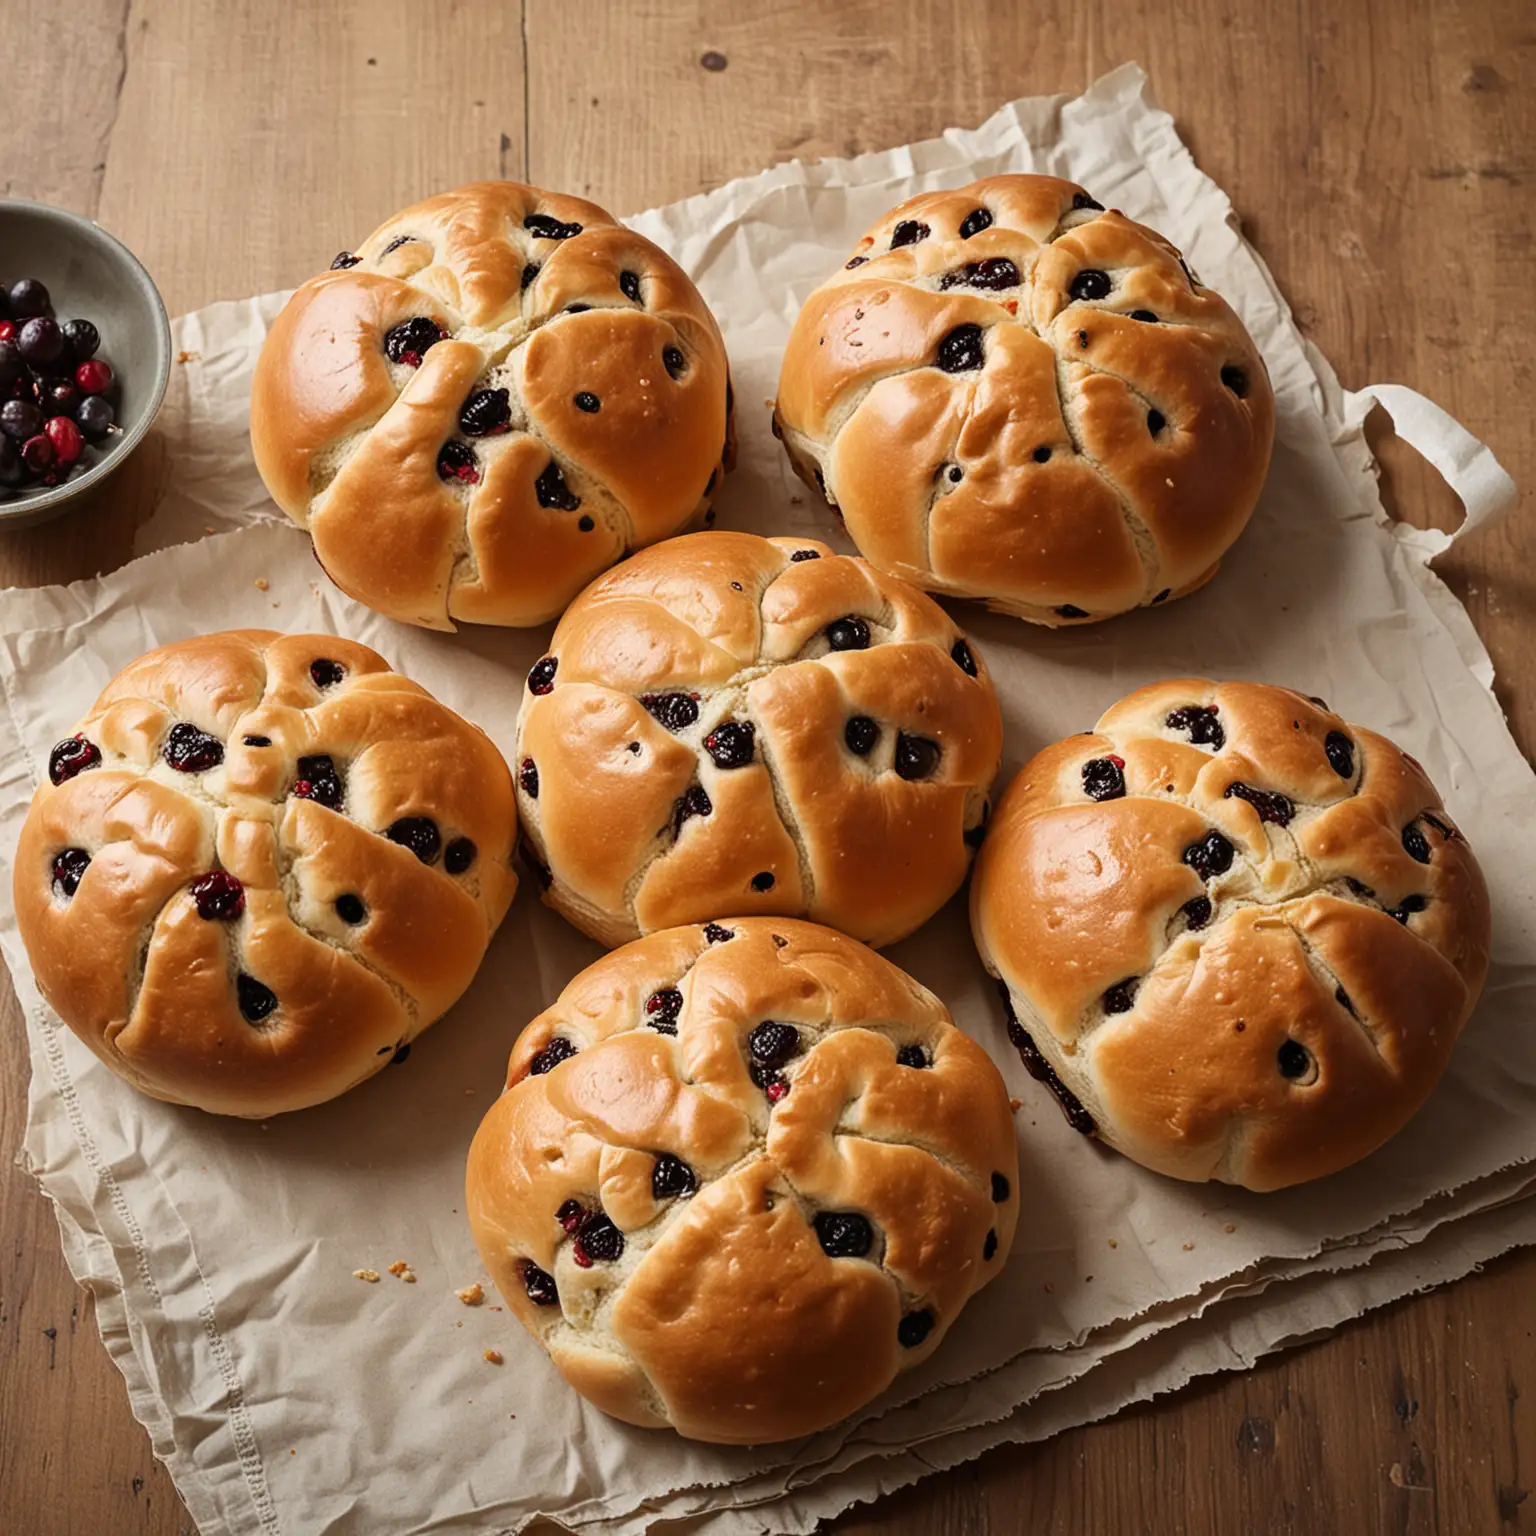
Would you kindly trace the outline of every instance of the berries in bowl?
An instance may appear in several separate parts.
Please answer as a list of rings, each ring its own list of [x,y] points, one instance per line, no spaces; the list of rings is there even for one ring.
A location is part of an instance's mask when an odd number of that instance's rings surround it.
[[[149,275],[126,248],[88,219],[40,204],[0,200],[0,250],[6,254],[0,274],[0,525],[16,526],[52,517],[86,488],[105,479],[144,435],[158,410],[169,374],[170,338],[164,307]]]

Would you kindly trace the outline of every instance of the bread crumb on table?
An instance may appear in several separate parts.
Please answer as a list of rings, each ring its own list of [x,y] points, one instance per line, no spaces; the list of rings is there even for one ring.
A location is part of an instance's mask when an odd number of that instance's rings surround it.
[[[269,582],[263,578],[256,578],[253,583],[256,589],[264,592],[269,590]]]
[[[1182,1246],[1184,1252],[1193,1251],[1195,1245],[1191,1242],[1186,1242]]]
[[[455,1293],[460,1301],[467,1306],[478,1306],[484,1301],[484,1289],[478,1281],[459,1289]]]
[[[368,1283],[378,1283],[381,1278],[377,1270],[361,1268],[353,1271],[353,1276]]]
[[[1236,1233],[1236,1224],[1228,1222],[1223,1225],[1223,1231],[1228,1234]]]
[[[492,1348],[488,1348],[483,1351],[483,1357],[485,1361],[494,1365],[500,1365],[504,1363],[503,1357],[499,1351]]]
[[[388,1272],[408,1284],[413,1284],[417,1282],[417,1277],[410,1267],[409,1263],[403,1259],[395,1261],[388,1266]]]
[[[177,356],[177,362],[184,365],[190,362],[196,361],[200,361],[202,356],[201,352],[190,350],[180,350]]]

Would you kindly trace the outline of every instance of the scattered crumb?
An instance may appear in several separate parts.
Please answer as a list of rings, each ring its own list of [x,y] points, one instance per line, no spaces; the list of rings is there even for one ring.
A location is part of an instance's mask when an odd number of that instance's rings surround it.
[[[1228,1234],[1232,1234],[1237,1230],[1235,1224],[1230,1222],[1226,1222],[1223,1227],[1223,1231]]]
[[[199,351],[184,350],[180,350],[177,356],[177,362],[184,365],[190,362],[201,360],[202,355]]]
[[[362,1268],[353,1271],[353,1276],[368,1283],[378,1283],[380,1279],[379,1272],[372,1269]]]
[[[1022,1100],[1018,1098],[1010,1098],[1010,1110],[1015,1113],[1022,1107]]]
[[[1108,1239],[1108,1246],[1112,1249],[1118,1248],[1118,1240],[1112,1237]]]
[[[496,1312],[501,1312],[505,1309],[499,1305],[493,1305],[489,1309]]]
[[[463,1328],[463,1323],[462,1319],[455,1321],[455,1328]]]
[[[1044,1287],[1045,1293],[1054,1294],[1054,1285],[1050,1282],[1045,1282]]]
[[[1193,1251],[1195,1245],[1191,1242],[1185,1242],[1182,1246],[1184,1252]]]
[[[407,1261],[401,1260],[396,1260],[387,1267],[389,1273],[398,1277],[402,1276],[408,1271],[410,1267]]]
[[[484,1301],[484,1292],[480,1282],[475,1282],[456,1291],[457,1298],[466,1306],[478,1306]]]
[[[296,1448],[291,1448],[289,1453],[292,1457],[297,1455]]]
[[[494,1365],[499,1365],[503,1364],[503,1357],[499,1351],[492,1348],[486,1348],[483,1353],[483,1357],[485,1361]]]
[[[1094,1277],[1092,1274],[1088,1274],[1085,1278],[1085,1283],[1092,1283]]]
[[[256,578],[253,583],[256,589],[264,592],[269,590],[269,582],[263,578]]]

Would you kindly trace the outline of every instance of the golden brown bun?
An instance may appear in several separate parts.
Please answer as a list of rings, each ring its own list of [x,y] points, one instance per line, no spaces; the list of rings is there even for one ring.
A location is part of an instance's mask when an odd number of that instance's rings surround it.
[[[1175,1177],[1273,1189],[1329,1174],[1365,1156],[1401,1128],[1430,1093],[1480,992],[1490,956],[1490,903],[1478,864],[1419,765],[1390,742],[1287,688],[1181,679],[1139,689],[1104,714],[1096,730],[1047,747],[1021,771],[1002,797],[978,865],[970,899],[973,929],[985,966],[1006,984],[1011,1034],[1030,1068],[1057,1089],[1072,1120],[1147,1166]]]
[[[672,1425],[690,1439],[763,1444],[809,1434],[855,1411],[933,1351],[967,1300],[1003,1267],[1017,1216],[1017,1152],[1005,1083],[984,1051],[954,1026],[942,1002],[904,973],[844,935],[791,919],[730,919],[720,924],[672,929],[630,944],[586,969],[520,1036],[509,1065],[506,1090],[481,1123],[468,1159],[467,1210],[481,1256],[508,1304],[576,1388],[608,1413],[642,1426]]]
[[[259,359],[251,400],[253,450],[271,496],[312,538],[319,561],[343,590],[393,619],[449,630],[456,620],[521,627],[554,618],[587,581],[635,547],[670,536],[706,508],[733,454],[728,363],[718,327],[693,283],[665,253],[591,203],[508,182],[485,182],[431,198],[393,217],[336,268],[300,287],[277,318]],[[467,400],[481,390],[506,391],[505,422],[460,422]],[[394,328],[414,320],[434,323],[445,339],[409,338]]]
[[[784,355],[774,423],[797,470],[839,510],[861,552],[877,566],[935,591],[982,599],[995,608],[1046,625],[1089,621],[1182,595],[1205,583],[1246,524],[1265,479],[1273,436],[1274,402],[1264,363],[1238,317],[1218,295],[1198,283],[1162,236],[1098,205],[1073,183],[1044,176],[1004,175],[911,199],[886,214],[860,241],[850,262],[805,301]]]
[[[530,672],[518,726],[519,804],[524,830],[546,878],[545,900],[586,932],[610,946],[648,932],[730,911],[808,916],[875,944],[893,943],[929,918],[963,882],[1000,758],[1002,725],[996,695],[981,660],[942,610],[923,594],[813,540],[716,532],[689,535],[644,552],[595,582],[562,617],[547,655]],[[879,736],[862,754],[849,749],[849,721]],[[867,641],[866,648],[830,649],[832,637]]]
[[[78,738],[56,746],[21,833],[13,882],[19,927],[42,992],[61,1017],[109,1067],[151,1096],[220,1113],[258,1118],[324,1101],[369,1076],[441,1015],[469,984],[517,886],[508,863],[515,838],[515,805],[507,765],[489,739],[363,646],[336,637],[247,630],[208,635],[151,651],[120,672],[80,724]]]

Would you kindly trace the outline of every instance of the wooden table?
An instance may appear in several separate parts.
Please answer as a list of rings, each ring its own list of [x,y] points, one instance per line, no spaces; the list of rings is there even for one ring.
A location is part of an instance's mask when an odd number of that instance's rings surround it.
[[[973,5],[926,0],[462,1],[452,7],[391,0],[259,4],[259,0],[7,0],[0,8],[0,56],[6,59],[0,190],[92,213],[143,257],[173,312],[296,283],[400,205],[465,180],[503,176],[588,195],[622,213],[691,194],[783,158],[848,154],[932,135],[1021,94],[1077,91],[1119,61],[1139,59],[1202,164],[1228,191],[1301,322],[1350,386],[1395,379],[1426,390],[1492,446],[1520,483],[1536,483],[1531,274],[1536,29],[1522,0],[1297,0],[1292,4],[1099,0]],[[1531,1525],[1536,1464],[1536,1256],[1525,1254],[1444,1291],[1373,1314],[1325,1341],[1034,1448],[1001,1451],[840,1522],[852,1531],[1483,1532]],[[0,1174],[0,1324],[0,1528],[19,1533],[173,1533],[192,1526],[148,1444],[61,1257],[52,1212],[21,1172]],[[1523,749],[1536,745],[1536,635],[1531,624],[1536,529],[1519,515],[1459,547],[1443,564],[1496,661],[1500,696]],[[56,525],[0,537],[0,584],[68,581],[120,565],[152,491],[153,470],[136,462],[93,507]],[[1380,447],[1399,516],[1450,527],[1458,507],[1415,454],[1389,437]],[[0,1146],[20,1145],[27,1068],[22,1019],[4,982]]]

